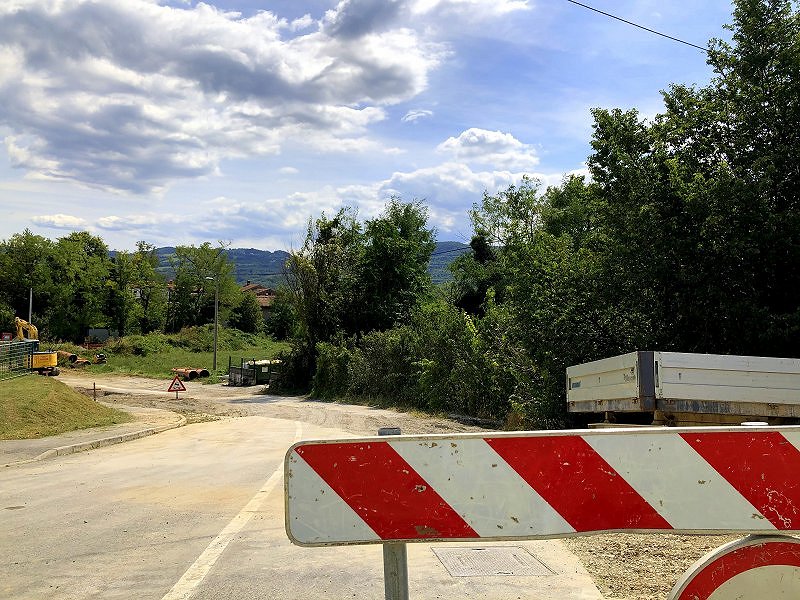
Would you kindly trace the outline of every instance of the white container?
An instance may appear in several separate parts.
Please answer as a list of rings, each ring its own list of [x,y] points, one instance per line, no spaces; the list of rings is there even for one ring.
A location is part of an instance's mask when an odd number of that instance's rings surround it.
[[[641,351],[568,367],[567,372],[567,402],[569,412],[637,412],[652,411],[771,416],[800,417],[800,359],[664,352]]]

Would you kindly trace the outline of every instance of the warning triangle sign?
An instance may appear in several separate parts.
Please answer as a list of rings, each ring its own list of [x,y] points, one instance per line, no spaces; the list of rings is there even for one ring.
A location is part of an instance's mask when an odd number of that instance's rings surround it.
[[[183,383],[179,378],[179,376],[175,376],[172,381],[167,391],[172,392],[187,391]]]

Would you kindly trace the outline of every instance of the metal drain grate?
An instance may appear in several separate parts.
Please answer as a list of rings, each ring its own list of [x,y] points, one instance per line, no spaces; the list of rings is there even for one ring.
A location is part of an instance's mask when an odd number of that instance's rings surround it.
[[[554,572],[524,548],[508,546],[498,546],[494,547],[481,547],[463,548],[459,547],[437,548],[431,549],[452,577],[488,576],[545,576],[554,575]]]

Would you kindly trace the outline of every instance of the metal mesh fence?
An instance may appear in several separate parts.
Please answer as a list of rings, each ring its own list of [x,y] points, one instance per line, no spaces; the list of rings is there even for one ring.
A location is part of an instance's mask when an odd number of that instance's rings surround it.
[[[33,341],[16,341],[14,342],[0,342],[0,380],[26,375],[31,373],[30,367],[32,363],[32,356],[37,346],[37,342]]]

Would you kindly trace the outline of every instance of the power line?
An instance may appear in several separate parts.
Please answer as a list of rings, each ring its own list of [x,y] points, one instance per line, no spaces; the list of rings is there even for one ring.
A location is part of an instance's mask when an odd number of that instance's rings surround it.
[[[440,251],[432,253],[431,256],[435,256],[452,252],[463,252],[471,250],[471,247],[467,246],[463,247],[462,247],[445,250]]]
[[[702,51],[708,54],[708,49],[681,39],[652,29],[612,14],[574,0],[566,0],[566,1],[603,15],[620,21],[624,23],[644,30],[659,36],[693,47]]]

